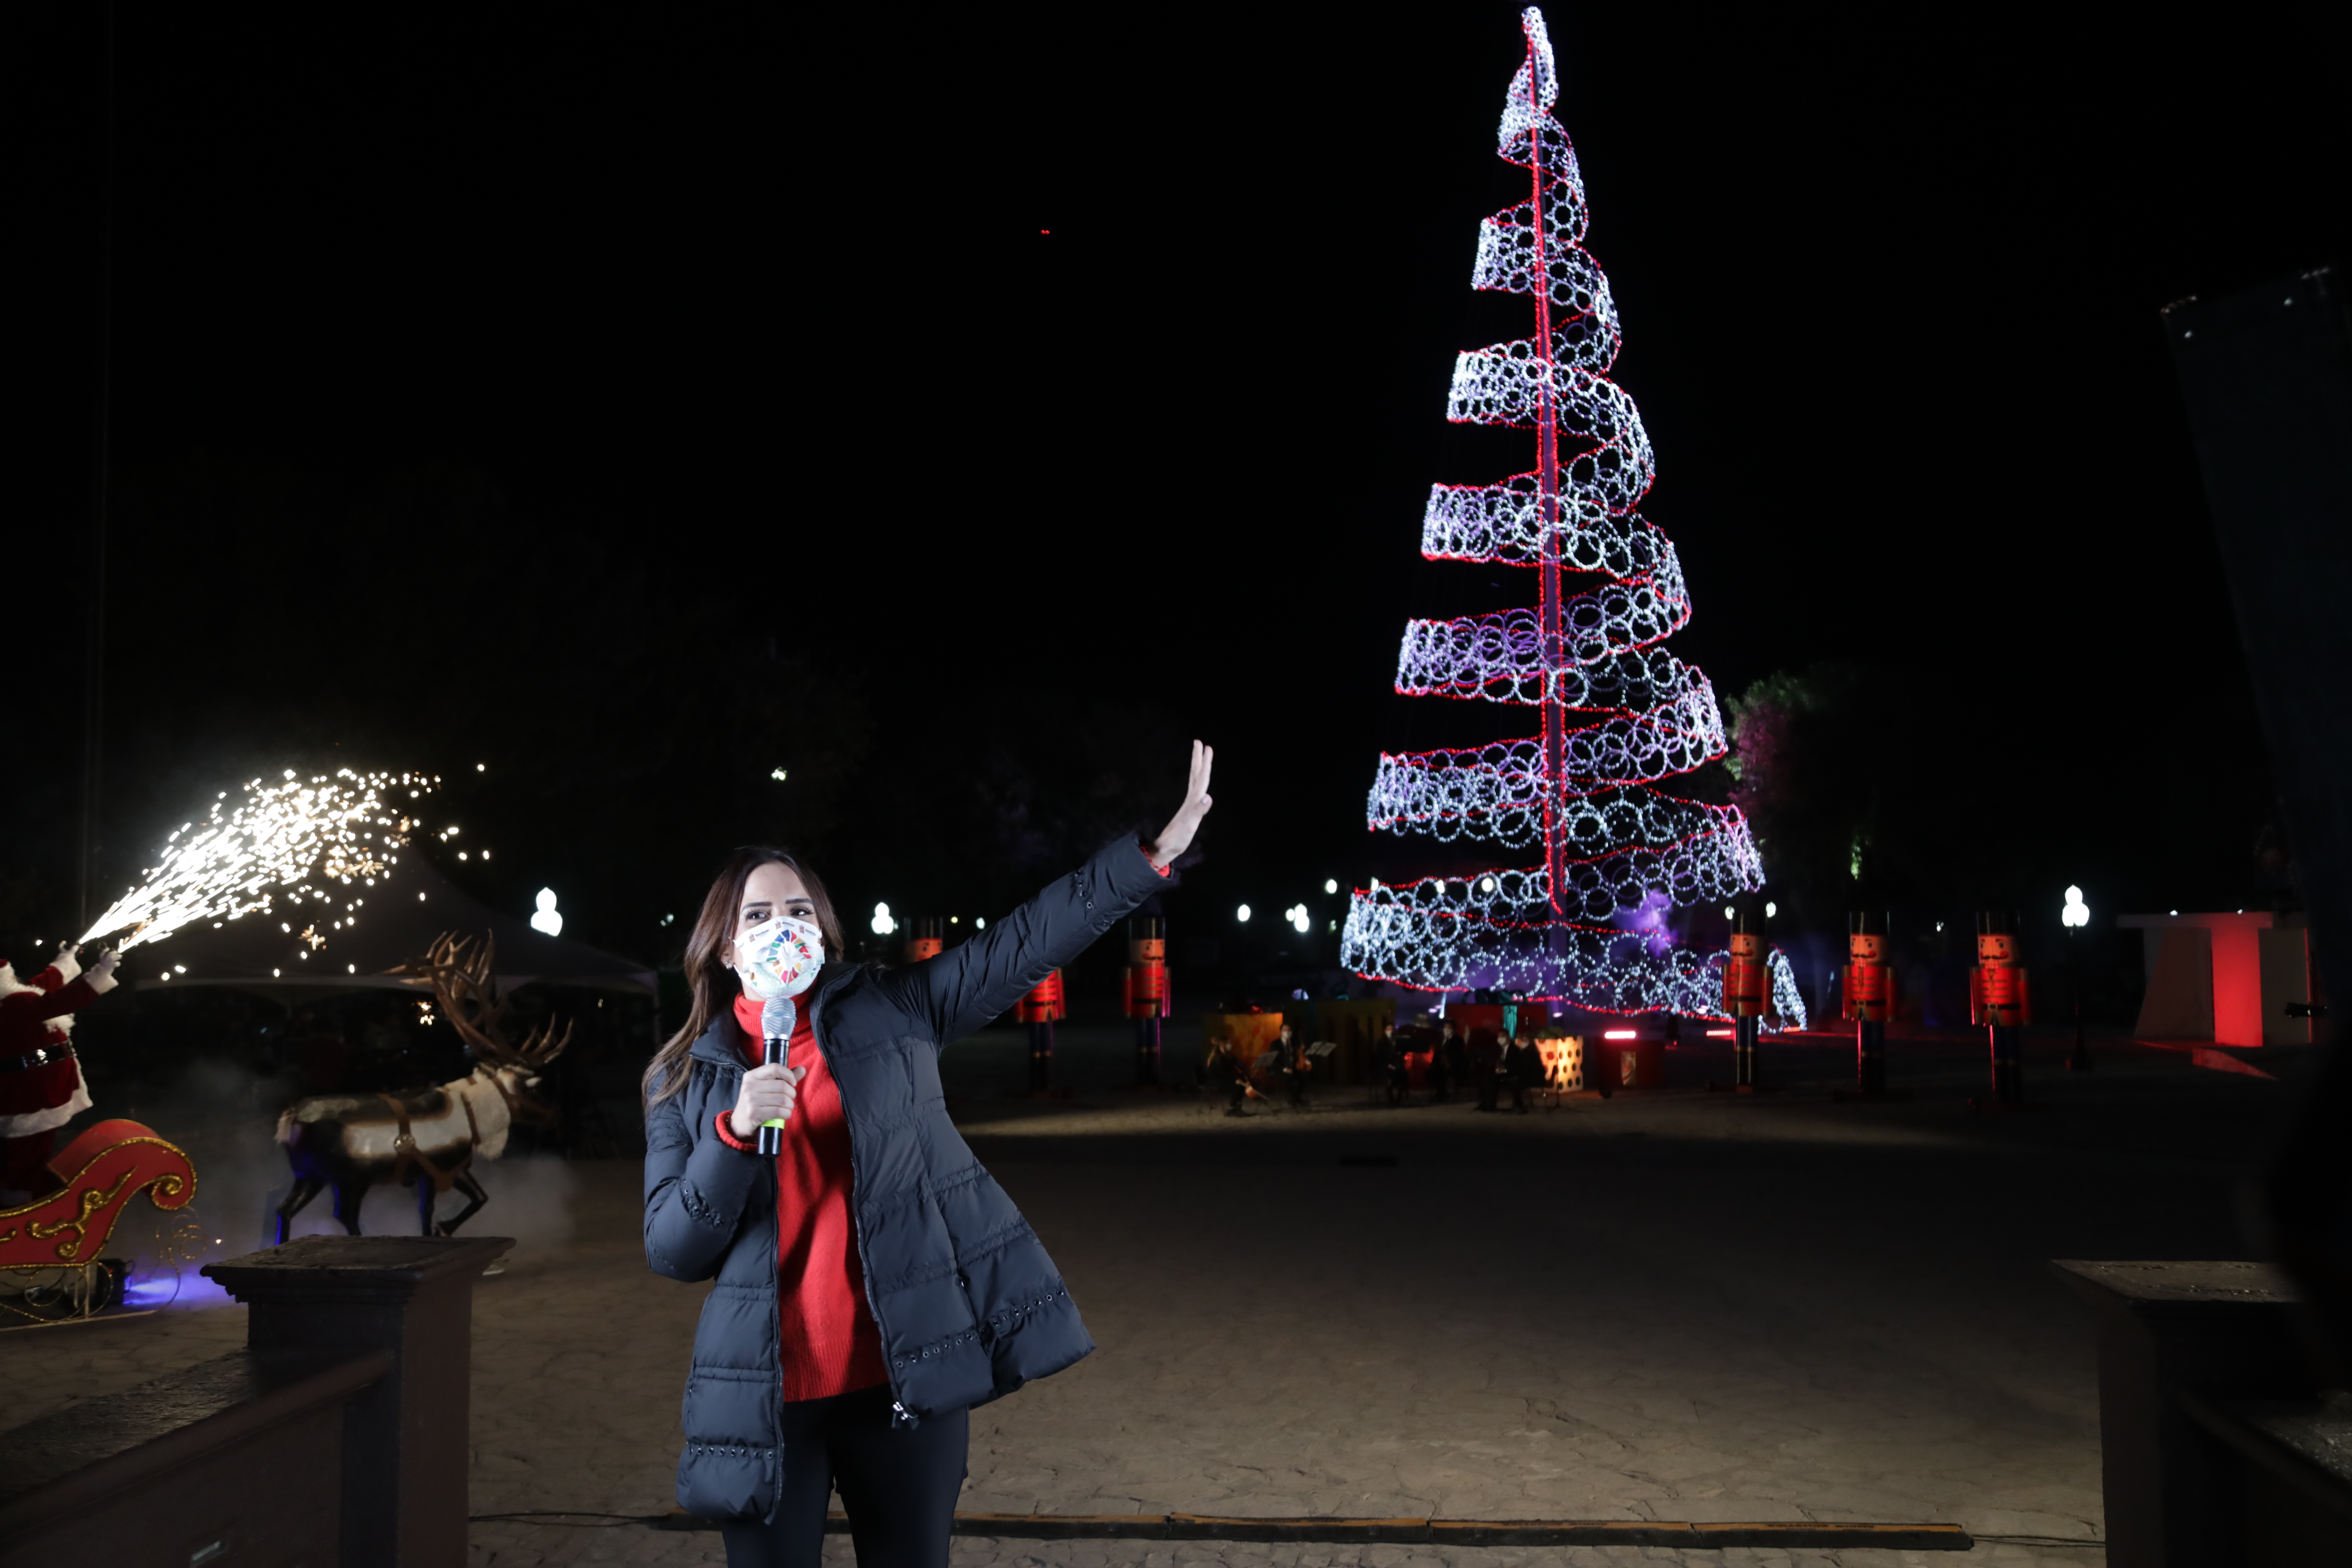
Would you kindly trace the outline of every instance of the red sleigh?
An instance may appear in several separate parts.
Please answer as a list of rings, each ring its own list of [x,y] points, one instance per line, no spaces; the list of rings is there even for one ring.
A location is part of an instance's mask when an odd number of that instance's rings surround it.
[[[66,1182],[60,1190],[35,1203],[0,1212],[0,1270],[26,1278],[37,1272],[62,1272],[60,1284],[27,1287],[18,1299],[25,1303],[1,1314],[50,1321],[59,1316],[88,1316],[99,1309],[108,1294],[100,1279],[100,1258],[115,1226],[133,1196],[144,1191],[158,1210],[183,1209],[194,1197],[196,1179],[187,1154],[138,1121],[118,1119],[97,1122],[79,1133],[49,1164]],[[63,1310],[40,1310],[43,1302]]]

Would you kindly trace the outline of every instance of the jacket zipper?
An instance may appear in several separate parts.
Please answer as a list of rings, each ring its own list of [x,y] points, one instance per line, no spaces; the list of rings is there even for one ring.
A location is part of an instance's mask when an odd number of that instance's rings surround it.
[[[885,1360],[888,1361],[887,1327],[873,1296],[871,1267],[867,1253],[859,1194],[858,1159],[854,1122],[844,1101],[844,1130],[850,1144],[851,1164],[850,1207],[861,1268],[861,1287],[876,1327]],[[823,1024],[824,1005],[832,992],[850,977],[845,974],[827,984],[812,1005],[810,1020],[814,1042],[825,1062],[838,1091],[840,1079],[834,1069]],[[903,1391],[896,1370],[885,1367],[893,1396],[893,1426],[913,1426],[919,1420],[903,1405]]]

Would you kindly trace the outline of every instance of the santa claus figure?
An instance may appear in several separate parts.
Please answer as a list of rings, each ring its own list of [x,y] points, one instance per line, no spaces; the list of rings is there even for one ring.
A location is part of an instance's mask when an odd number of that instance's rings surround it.
[[[69,1040],[72,1015],[113,987],[118,953],[109,949],[86,974],[80,970],[75,943],[62,946],[55,961],[29,982],[19,980],[11,964],[0,961],[0,1207],[18,1205],[47,1194],[62,1184],[47,1167],[57,1130],[92,1103]]]

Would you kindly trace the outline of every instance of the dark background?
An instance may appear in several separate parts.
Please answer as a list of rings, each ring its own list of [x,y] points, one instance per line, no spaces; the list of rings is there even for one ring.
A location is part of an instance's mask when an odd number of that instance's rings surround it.
[[[1275,911],[1305,898],[1318,931],[1287,962],[1332,963],[1346,885],[1460,865],[1459,850],[1365,836],[1360,804],[1379,752],[1528,733],[1527,711],[1391,694],[1402,621],[1526,603],[1526,573],[1420,561],[1417,523],[1429,483],[1489,481],[1530,465],[1531,437],[1443,423],[1452,355],[1529,329],[1526,301],[1468,289],[1477,219],[1525,192],[1492,134],[1521,45],[1512,5],[1219,16],[1171,8],[766,17],[576,5],[130,5],[115,13],[110,289],[106,12],[66,5],[13,10],[0,62],[15,180],[8,665],[16,680],[0,929],[17,962],[71,917],[90,605],[100,323],[111,334],[112,416],[96,904],[128,883],[203,801],[278,767],[426,767],[450,777],[444,816],[495,858],[436,864],[513,910],[555,886],[572,936],[667,963],[715,860],[732,843],[786,839],[814,851],[855,932],[872,907],[994,914],[1111,832],[1171,809],[1190,735],[1218,745],[1217,808],[1171,918],[1240,970],[1276,960]],[[1869,892],[1916,919],[2010,902],[2048,940],[2070,881],[2095,910],[2243,907],[2293,898],[2240,658],[2157,311],[2346,257],[2352,118],[2317,7],[2099,11],[2036,5],[1853,20],[1852,11],[1554,5],[1563,98],[1627,339],[1613,375],[1640,403],[1661,467],[1646,511],[1677,542],[1697,608],[1673,647],[1733,700],[1779,672],[1814,693],[1778,783],[1751,781],[1769,871],[1815,926],[1834,921],[1847,839],[1880,845]]]

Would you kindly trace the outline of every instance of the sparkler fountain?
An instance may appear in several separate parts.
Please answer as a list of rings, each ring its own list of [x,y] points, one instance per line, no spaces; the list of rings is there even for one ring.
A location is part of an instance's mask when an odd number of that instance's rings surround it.
[[[1661,910],[1761,888],[1762,870],[1748,825],[1738,808],[1676,797],[1656,786],[1724,754],[1725,730],[1710,683],[1659,645],[1689,620],[1690,604],[1673,544],[1634,510],[1654,480],[1654,454],[1633,399],[1606,377],[1622,337],[1607,279],[1581,243],[1590,216],[1574,151],[1551,109],[1559,94],[1553,55],[1539,9],[1523,12],[1528,54],[1511,85],[1498,135],[1499,155],[1530,173],[1528,200],[1482,222],[1473,288],[1533,295],[1536,336],[1461,353],[1453,374],[1448,421],[1534,428],[1538,467],[1496,485],[1433,487],[1423,523],[1425,558],[1531,567],[1538,579],[1536,609],[1408,625],[1395,681],[1399,693],[1531,705],[1541,711],[1541,735],[1469,750],[1382,756],[1366,810],[1372,828],[1542,847],[1541,865],[1357,890],[1346,922],[1341,962],[1363,975],[1431,990],[1496,988],[1605,1012],[1721,1016],[1722,952],[1701,954],[1675,942],[1660,925]],[[1805,1013],[1789,965],[1777,951],[1770,955],[1774,1011],[1784,1024],[1801,1026]],[[1561,581],[1565,573],[1597,574],[1601,585],[1571,595]]]
[[[169,837],[163,855],[143,881],[100,915],[80,942],[127,930],[119,950],[162,939],[197,921],[215,925],[252,913],[277,914],[310,921],[302,935],[313,947],[324,944],[322,925],[337,931],[355,924],[367,889],[388,872],[418,824],[404,801],[416,801],[438,786],[438,776],[418,773],[359,773],[348,769],[304,779],[289,769],[274,786],[257,779],[247,784],[244,800],[233,807],[223,791],[204,825],[185,824]]]

